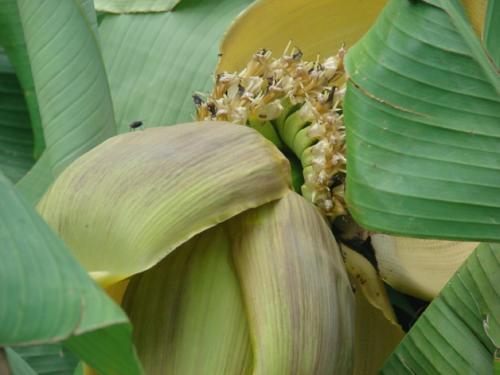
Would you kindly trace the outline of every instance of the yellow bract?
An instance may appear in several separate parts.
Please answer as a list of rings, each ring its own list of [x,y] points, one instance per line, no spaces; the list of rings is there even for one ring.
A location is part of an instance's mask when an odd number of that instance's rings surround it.
[[[228,71],[235,71],[243,68],[254,52],[265,48],[280,55],[289,42],[301,49],[306,60],[315,60],[318,54],[322,56],[330,56],[335,55],[344,42],[348,47],[353,45],[370,27],[387,1],[383,0],[261,0],[256,2],[237,18],[226,34],[221,46],[222,57],[217,68],[217,72]]]
[[[287,161],[271,143],[248,127],[216,123],[206,124],[201,122],[134,132],[112,138],[77,160],[63,172],[39,204],[40,213],[67,243],[77,258],[117,301],[121,301],[135,326],[135,342],[142,361],[149,374],[199,374],[204,371],[211,374],[229,374],[242,373],[287,375],[291,373],[348,373],[352,367],[353,323],[353,297],[337,245],[328,226],[315,207],[289,189],[289,166]]]
[[[164,258],[168,253],[193,236],[245,210],[279,198],[289,190],[289,163],[274,146],[252,129],[221,123],[213,124],[193,123],[133,132],[111,138],[77,160],[64,171],[45,195],[38,206],[39,211],[46,221],[55,229],[87,271],[92,272],[104,287],[136,273],[146,270]]]
[[[352,292],[337,244],[328,226],[315,207],[296,193],[291,192],[279,201],[246,212],[229,222],[230,232],[234,244],[233,253],[235,268],[239,278],[247,311],[254,354],[254,375],[325,374],[348,374],[352,372],[353,360],[354,307]]]
[[[231,245],[225,225],[221,224],[200,234],[177,249],[156,266],[142,274],[132,277],[124,298],[123,305],[134,326],[134,340],[146,374],[155,375],[167,374],[174,375],[238,375],[251,374],[252,354],[248,324],[239,283],[233,268],[231,256]]]
[[[381,276],[388,284],[398,290],[425,300],[431,300],[437,296],[446,283],[479,244],[474,242],[443,241],[389,236],[380,234],[371,235],[371,241],[374,248]]]
[[[342,244],[342,251],[349,276],[355,288],[356,318],[354,362],[354,375],[375,375],[388,357],[404,337],[404,332],[398,323],[384,287],[376,271],[369,261],[358,253]]]
[[[198,235],[177,249],[153,268],[131,278],[122,304],[135,327],[135,340],[140,358],[148,374],[196,375],[201,374],[227,375],[244,374],[264,375],[315,374],[349,374],[352,368],[352,354],[354,323],[352,293],[339,250],[329,228],[315,207],[295,193],[291,192],[279,200],[245,212]]]

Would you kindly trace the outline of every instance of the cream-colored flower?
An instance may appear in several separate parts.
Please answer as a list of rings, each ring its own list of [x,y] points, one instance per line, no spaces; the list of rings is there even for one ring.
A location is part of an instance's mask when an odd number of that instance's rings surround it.
[[[343,194],[343,183],[345,172],[345,132],[342,111],[345,88],[345,73],[343,67],[343,59],[346,51],[343,46],[335,56],[331,56],[322,60],[318,57],[315,61],[304,60],[300,49],[291,47],[290,42],[282,55],[274,59],[270,50],[261,50],[253,54],[246,67],[239,72],[224,72],[217,76],[213,91],[202,100],[196,95],[195,100],[198,120],[224,120],[243,125],[271,121],[284,144],[295,153],[302,163],[305,181],[301,192],[328,216],[335,217],[346,212]],[[288,121],[297,109],[298,118]]]

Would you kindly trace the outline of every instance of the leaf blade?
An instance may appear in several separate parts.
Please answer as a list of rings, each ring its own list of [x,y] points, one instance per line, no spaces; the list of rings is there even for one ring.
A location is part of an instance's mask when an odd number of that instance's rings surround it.
[[[14,350],[10,348],[6,348],[5,351],[7,359],[12,375],[35,375],[37,374],[33,368]]]
[[[0,327],[1,346],[38,344],[60,341],[75,343],[73,347],[84,359],[90,362],[104,374],[110,374],[108,367],[118,365],[122,374],[140,374],[140,369],[131,344],[131,337],[117,345],[111,346],[107,337],[109,330],[118,330],[126,332],[129,326],[125,314],[110,300],[104,294],[70,255],[62,242],[7,180],[4,176],[0,174],[0,236],[2,243],[0,250],[3,260],[0,265],[1,273],[0,294],[2,298],[0,317],[3,323]],[[88,334],[94,334],[102,346],[108,359],[94,361],[91,353],[82,351],[81,344]]]
[[[485,22],[484,27],[484,38],[486,46],[493,61],[496,63],[497,69],[500,65],[500,22],[498,21],[500,17],[500,2],[497,0],[488,0],[488,6],[486,12]]]
[[[470,47],[472,29],[463,30],[455,25],[455,21],[462,25],[461,15],[451,17],[446,11],[459,12],[450,4],[444,9],[421,2],[416,3],[391,1],[371,31],[348,54],[346,66],[351,76],[345,103],[348,154],[347,197],[351,212],[362,225],[378,231],[420,237],[472,240],[497,239],[500,213],[496,199],[500,186],[496,171],[498,164],[500,102],[497,87],[500,79],[487,74],[479,62],[486,59],[484,52],[478,58]]]
[[[500,337],[498,329],[500,320],[499,288],[500,276],[497,271],[500,264],[500,254],[498,245],[482,244],[467,260],[444,289],[439,297],[428,307],[384,366],[381,374],[391,374],[413,372],[429,374],[452,373],[493,373],[493,353]],[[489,337],[484,328],[484,321],[487,316],[495,335]]]
[[[33,154],[36,159],[41,155],[45,147],[45,143],[38,102],[35,93],[34,83],[31,66],[26,45],[24,38],[24,33],[19,13],[17,1],[9,0],[2,0],[0,3],[0,44],[6,51],[13,65],[23,90],[30,117],[34,140],[34,145]]]
[[[183,0],[173,12],[149,14],[120,15],[105,17],[100,25],[104,59],[108,73],[116,114],[119,133],[128,132],[131,121],[142,120],[146,128],[175,124],[193,120],[195,111],[191,96],[197,91],[207,91],[211,87],[217,59],[219,41],[232,18],[247,6],[252,0],[199,1],[195,0]]]
[[[58,175],[72,160],[116,133],[113,109],[105,70],[95,32],[95,26],[89,18],[88,3],[62,2],[51,2],[35,3],[23,0],[19,2],[19,16],[21,20],[42,120],[46,145],[43,157],[45,162],[39,163],[18,185],[33,202],[37,202],[48,186],[54,176]]]
[[[60,343],[55,344],[50,344],[31,346],[22,346],[11,348],[19,355],[30,365],[37,374],[42,375],[68,375],[72,374],[77,365],[78,361],[77,357]]]
[[[1,107],[0,146],[0,170],[14,183],[18,181],[31,167],[34,163],[33,150],[33,134],[30,125],[29,115],[21,86],[3,50],[0,48],[0,97]]]

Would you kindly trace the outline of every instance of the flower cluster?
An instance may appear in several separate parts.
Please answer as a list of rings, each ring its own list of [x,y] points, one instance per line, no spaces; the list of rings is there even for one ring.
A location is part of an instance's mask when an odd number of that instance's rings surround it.
[[[302,187],[302,193],[321,209],[325,214],[334,217],[345,213],[344,189],[345,163],[345,130],[343,120],[343,102],[345,91],[345,73],[343,63],[345,49],[341,48],[337,54],[320,61],[319,57],[314,61],[305,61],[301,51],[288,45],[280,58],[273,58],[270,51],[264,49],[254,54],[243,71],[231,73],[225,72],[217,75],[214,90],[207,97],[197,94],[193,96],[197,109],[197,120],[209,120],[228,121],[243,125],[258,121],[271,121],[285,144],[298,156],[302,163],[305,183]],[[295,127],[297,131],[291,136],[286,130],[288,120],[293,108],[300,117],[303,126]],[[308,137],[302,142],[297,142],[296,137]],[[306,148],[302,149],[294,144],[307,144]]]

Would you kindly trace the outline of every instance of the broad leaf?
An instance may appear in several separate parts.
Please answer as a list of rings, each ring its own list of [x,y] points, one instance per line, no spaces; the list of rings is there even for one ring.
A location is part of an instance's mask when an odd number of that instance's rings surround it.
[[[12,348],[38,375],[72,375],[78,363],[78,358],[60,343],[56,344],[51,344],[28,346],[21,346]]]
[[[12,182],[16,182],[30,169],[34,162],[33,151],[33,133],[30,124],[29,114],[21,86],[14,72],[4,51],[0,49],[0,169]]]
[[[227,123],[199,122],[133,132],[115,137],[102,144],[80,158],[64,171],[52,186],[39,204],[39,211],[45,219],[59,234],[85,268],[105,286],[151,267],[184,242],[198,233],[245,210],[279,198],[289,190],[289,163],[274,146],[252,129]]]
[[[8,363],[9,368],[12,375],[37,375],[37,372],[17,353],[11,348],[5,348],[5,352]],[[1,365],[0,366],[0,370],[2,370]],[[5,372],[0,372],[3,374]]]
[[[45,147],[45,142],[37,99],[36,97],[31,67],[24,37],[24,33],[18,9],[18,4],[17,0],[0,0],[0,46],[4,48],[12,64],[20,82],[25,99],[30,118],[34,141],[32,153],[36,159],[40,156]]]
[[[32,202],[36,202],[56,176],[74,159],[115,133],[114,115],[106,76],[99,46],[95,33],[95,18],[90,20],[91,13],[88,7],[93,4],[88,1],[53,1],[34,2],[27,0],[18,0],[19,16],[25,39],[43,125],[46,148],[41,158],[30,172],[19,183],[20,188]]]
[[[85,18],[89,25],[92,32],[94,33],[95,37],[99,44],[100,38],[98,28],[98,24],[97,15],[96,11],[94,7],[94,0],[74,0],[75,2],[80,8]]]
[[[350,79],[345,105],[348,150],[347,195],[350,211],[356,220],[369,229],[413,236],[473,240],[500,239],[500,175],[498,171],[500,163],[500,76],[468,22],[458,1],[407,1],[391,0],[372,29],[348,53],[346,64]]]
[[[484,39],[490,55],[493,60],[497,66],[500,66],[500,0],[488,0],[488,6],[486,12],[485,18],[484,33]]]
[[[63,243],[20,195],[4,176],[0,174],[0,254],[2,261],[0,265],[0,322],[0,346],[25,345],[61,341],[87,362],[104,374],[120,373],[125,374],[139,374],[140,370],[131,342],[131,328],[125,315],[95,284],[70,254]]]
[[[213,83],[213,74],[217,60],[219,41],[232,19],[249,4],[252,0],[184,0],[172,12],[149,14],[141,14],[106,16],[100,25],[104,58],[109,78],[117,120],[120,132],[129,131],[128,125],[135,120],[142,120],[146,127],[169,125],[193,120],[195,110],[191,95],[196,91],[207,91]]]
[[[493,358],[495,350],[500,346],[500,274],[498,270],[500,266],[500,245],[483,244],[472,254],[443,290],[439,297],[433,301],[409,332],[384,366],[382,374],[487,374],[493,374]]]

